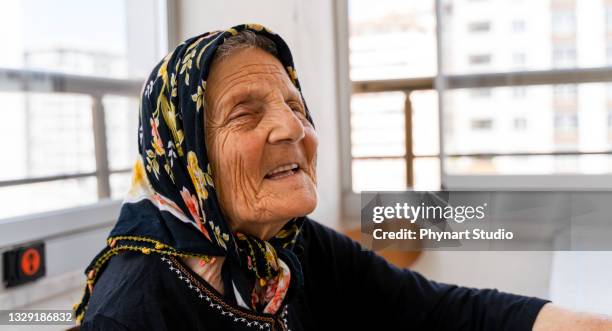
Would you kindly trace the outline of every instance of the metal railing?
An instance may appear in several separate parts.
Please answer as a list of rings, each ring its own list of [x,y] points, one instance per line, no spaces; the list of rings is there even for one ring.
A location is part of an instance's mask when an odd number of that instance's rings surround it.
[[[352,93],[403,92],[405,96],[404,113],[405,119],[404,124],[406,147],[404,155],[358,156],[353,156],[352,159],[404,159],[406,164],[406,187],[413,187],[414,181],[413,162],[415,158],[456,158],[460,157],[489,158],[504,156],[524,157],[529,156],[565,156],[588,155],[612,155],[612,150],[600,151],[560,151],[538,152],[478,153],[462,153],[424,154],[414,155],[412,145],[412,116],[413,108],[410,98],[411,92],[429,90],[436,90],[436,79],[442,79],[444,87],[441,91],[456,89],[505,87],[514,86],[529,86],[612,82],[612,67],[598,67],[600,68],[561,69],[537,71],[507,72],[442,76],[405,79],[355,81],[351,82],[352,86]],[[444,132],[441,132],[440,146],[444,143]],[[444,175],[444,168],[440,171]],[[437,118],[441,120],[442,114]]]
[[[104,104],[102,100],[106,95],[135,97],[139,97],[142,81],[126,79],[116,79],[37,71],[0,68],[0,92],[11,92],[64,93],[87,95],[92,98],[92,128],[95,156],[96,171],[92,172],[71,173],[48,176],[14,179],[0,181],[0,187],[4,187],[68,179],[96,176],[98,199],[109,198],[111,194],[110,185],[110,174],[130,172],[131,168],[117,169],[111,170],[109,167]]]

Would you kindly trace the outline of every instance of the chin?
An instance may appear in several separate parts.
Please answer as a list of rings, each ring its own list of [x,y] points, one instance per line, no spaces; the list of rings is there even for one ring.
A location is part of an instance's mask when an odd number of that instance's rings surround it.
[[[274,214],[273,219],[281,221],[285,221],[297,217],[305,216],[311,213],[316,208],[317,202],[317,197],[316,190],[312,189],[312,190],[307,189],[305,190],[292,191],[277,195],[281,198],[276,199],[271,205],[270,209]]]
[[[314,210],[317,204],[317,195],[315,189],[309,190],[298,190],[281,194],[275,194],[259,202],[266,206],[258,211],[255,209],[239,209],[237,215],[243,215],[237,219],[251,220],[246,222],[232,223],[232,229],[258,236],[267,240],[275,234],[291,219],[308,215]]]

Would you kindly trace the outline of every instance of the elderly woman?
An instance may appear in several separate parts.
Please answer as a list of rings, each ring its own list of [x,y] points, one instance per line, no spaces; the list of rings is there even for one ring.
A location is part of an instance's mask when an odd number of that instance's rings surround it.
[[[134,168],[131,188],[122,206],[118,220],[108,239],[108,244],[86,269],[88,281],[82,302],[74,307],[83,330],[319,330],[323,329],[530,330],[534,324],[541,329],[573,326],[578,317],[551,306],[544,300],[487,290],[470,289],[429,281],[416,272],[396,268],[348,238],[306,217],[316,207],[316,156],[318,141],[312,118],[302,95],[290,51],[282,38],[260,25],[248,24],[204,34],[185,41],[159,63],[145,84],[140,108],[139,137],[140,156]]]

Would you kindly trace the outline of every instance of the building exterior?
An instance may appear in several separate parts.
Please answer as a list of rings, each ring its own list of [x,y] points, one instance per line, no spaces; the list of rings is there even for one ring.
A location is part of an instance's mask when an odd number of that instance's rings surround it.
[[[443,0],[443,74],[454,75],[596,67],[607,66],[612,60],[612,0],[579,1],[573,0],[520,1],[498,0]],[[607,150],[612,147],[612,88],[603,83],[592,84],[461,89],[444,91],[445,154],[582,152]],[[373,79],[410,78],[435,75],[435,29],[433,1],[425,1],[416,6],[403,2],[382,2],[391,10],[367,15],[355,10],[351,28],[351,76],[353,80]],[[598,155],[461,157],[447,159],[446,170],[449,174],[540,174],[563,173],[606,173],[612,165],[608,156]],[[389,152],[391,146],[399,146],[404,143],[403,128],[395,129],[403,113],[403,103],[398,95],[388,97],[359,95],[353,96],[353,155],[357,159]],[[431,126],[437,107],[434,97],[419,104],[425,109],[414,108],[413,148],[417,154],[437,153],[437,128]],[[396,159],[395,174],[376,181],[394,183],[403,171],[401,159]],[[360,177],[368,173],[390,173],[376,169],[377,165],[370,161],[369,170],[353,173]],[[368,97],[377,99],[376,106],[366,106]],[[391,156],[402,156],[404,151],[395,147]],[[368,112],[377,116],[362,116]],[[358,7],[359,1],[350,1]]]

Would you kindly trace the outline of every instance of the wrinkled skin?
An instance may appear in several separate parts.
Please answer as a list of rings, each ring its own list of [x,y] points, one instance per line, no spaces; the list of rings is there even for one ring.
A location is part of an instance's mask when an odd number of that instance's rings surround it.
[[[207,110],[205,123],[207,132],[206,142],[217,192],[223,212],[233,230],[243,232],[267,240],[276,234],[290,218],[306,215],[313,211],[317,202],[315,165],[318,140],[314,129],[305,117],[305,107],[297,90],[279,60],[272,55],[255,47],[236,50],[226,57],[213,62],[207,82],[206,100]],[[280,166],[297,163],[300,169],[291,175],[278,179],[268,177],[270,172]]]

